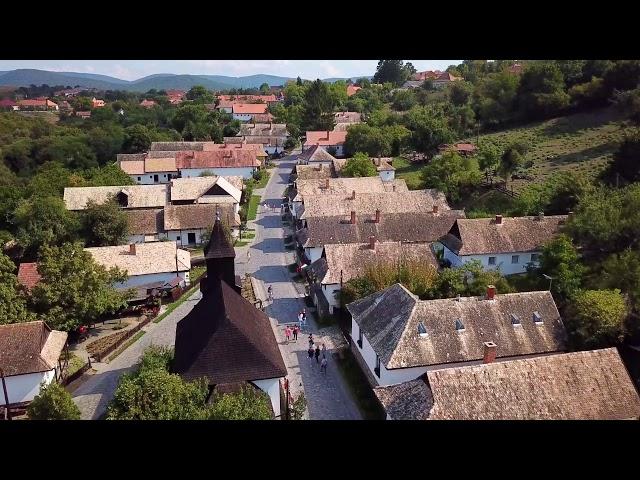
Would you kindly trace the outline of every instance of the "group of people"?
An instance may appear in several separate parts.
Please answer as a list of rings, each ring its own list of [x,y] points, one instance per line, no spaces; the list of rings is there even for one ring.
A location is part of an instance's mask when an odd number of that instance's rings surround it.
[[[292,326],[294,327],[286,326],[285,331],[285,335],[287,342],[288,343],[292,337],[294,342],[297,341],[297,338],[300,331],[300,327],[297,325]]]
[[[306,326],[307,322],[307,317],[305,308],[298,313],[298,324],[300,328],[301,331],[302,329],[302,328]]]
[[[311,362],[315,355],[316,363],[320,364],[320,368],[323,373],[326,374],[328,361],[326,355],[326,347],[324,343],[322,345],[322,350],[317,343],[314,350],[314,343],[313,335],[309,333],[309,340],[308,357]],[[319,360],[321,352],[322,354],[322,361]]]

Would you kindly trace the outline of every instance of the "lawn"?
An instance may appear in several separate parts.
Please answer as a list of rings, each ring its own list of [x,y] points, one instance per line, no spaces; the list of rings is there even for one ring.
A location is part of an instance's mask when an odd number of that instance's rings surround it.
[[[257,215],[257,211],[259,203],[260,203],[261,197],[257,195],[252,195],[252,196],[249,202],[247,217],[248,220],[255,220]]]
[[[619,114],[612,107],[595,111],[575,114],[489,134],[480,135],[480,144],[485,139],[503,147],[516,140],[527,142],[529,150],[525,157],[525,162],[529,162],[533,165],[526,171],[540,183],[553,173],[569,170],[581,172],[595,177],[610,161],[620,142],[626,135],[638,129],[623,122]],[[530,183],[524,180],[513,180],[514,191]],[[471,137],[464,140],[476,143],[476,137]]]
[[[254,189],[258,189],[266,187],[267,184],[273,171],[274,170],[272,170],[266,169],[261,171],[263,172],[259,181],[255,181],[254,188]]]
[[[424,166],[424,163],[413,163],[406,159],[401,157],[395,157],[392,162],[392,166],[396,169],[395,174],[395,178],[404,179],[409,189],[414,190],[423,188],[423,183],[420,178],[420,172]]]
[[[349,387],[353,395],[365,420],[381,420],[385,418],[384,413],[372,389],[353,354],[349,349],[342,350],[342,358],[336,355],[336,362],[339,370]]]

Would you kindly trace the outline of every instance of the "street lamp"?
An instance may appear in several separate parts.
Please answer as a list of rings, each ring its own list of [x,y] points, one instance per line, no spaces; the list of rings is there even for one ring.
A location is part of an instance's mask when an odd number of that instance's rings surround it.
[[[545,279],[549,280],[549,291],[551,291],[551,288],[553,277],[550,276],[545,274],[542,274]]]

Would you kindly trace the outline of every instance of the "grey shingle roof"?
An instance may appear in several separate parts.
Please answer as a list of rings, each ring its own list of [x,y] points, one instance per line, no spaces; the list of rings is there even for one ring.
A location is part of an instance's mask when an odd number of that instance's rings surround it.
[[[392,420],[428,420],[433,404],[433,397],[429,387],[422,378],[418,379],[394,385],[382,387],[375,387],[373,391],[385,410]]]
[[[482,297],[466,297],[459,299],[445,299],[420,301],[401,285],[397,284],[382,291],[348,305],[349,310],[385,366],[389,369],[474,361],[483,359],[483,343],[490,341],[497,344],[497,358],[558,352],[566,349],[565,328],[549,291],[526,292],[509,294],[497,294],[494,300],[487,300]],[[423,337],[417,334],[419,322],[426,327],[427,335]],[[534,323],[533,313],[538,311],[543,321],[542,325]],[[511,314],[517,315],[521,322],[517,327],[511,323]],[[456,320],[460,320],[465,328],[461,331],[456,330]]]

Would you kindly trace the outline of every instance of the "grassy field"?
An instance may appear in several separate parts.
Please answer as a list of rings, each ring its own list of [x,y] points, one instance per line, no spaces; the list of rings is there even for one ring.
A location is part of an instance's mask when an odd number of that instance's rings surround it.
[[[254,184],[254,189],[258,189],[266,187],[267,184],[273,171],[272,169],[267,169],[263,170],[262,178]]]
[[[554,173],[569,170],[578,171],[594,177],[602,170],[611,159],[625,135],[635,130],[622,121],[618,113],[610,107],[593,112],[583,113],[562,117],[490,134],[480,135],[480,143],[485,139],[503,147],[513,141],[525,141],[530,147],[524,160],[534,163],[526,172],[534,177],[536,182],[541,182]],[[513,180],[514,191],[530,183],[525,180]],[[465,141],[476,142],[476,137],[470,137]]]
[[[255,220],[257,215],[257,211],[259,203],[260,203],[261,197],[257,195],[252,195],[251,199],[249,200],[249,204],[248,208],[247,217],[248,220]]]
[[[406,159],[401,157],[395,157],[392,162],[392,166],[396,169],[395,178],[404,179],[409,189],[413,190],[422,188],[422,182],[420,179],[420,172],[424,165],[423,163],[413,163]]]

